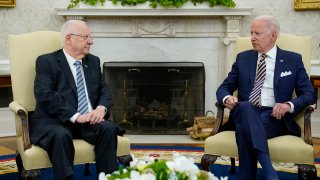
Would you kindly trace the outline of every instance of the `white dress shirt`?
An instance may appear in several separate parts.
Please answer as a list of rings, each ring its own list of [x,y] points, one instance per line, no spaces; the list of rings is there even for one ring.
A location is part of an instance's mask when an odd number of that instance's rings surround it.
[[[63,49],[63,51],[65,55],[70,68],[75,81],[76,83],[76,66],[73,64],[77,61],[76,59],[75,59],[71,56]],[[80,67],[83,78],[85,90],[86,95],[88,104],[88,112],[92,111],[92,106],[90,102],[87,89],[86,84],[86,82],[83,70],[83,66]],[[69,120],[74,123],[75,123],[75,122],[77,118],[80,114],[81,113],[77,113],[73,115]],[[82,64],[82,60],[79,60],[81,63]]]
[[[260,102],[261,106],[273,107],[275,104],[274,89],[273,84],[274,86],[274,77],[275,63],[276,59],[277,47],[275,46],[271,49],[266,53],[264,53],[268,56],[265,58],[266,66],[266,77],[263,85],[261,89],[261,97]],[[262,53],[258,53],[257,62],[258,63],[261,57]]]

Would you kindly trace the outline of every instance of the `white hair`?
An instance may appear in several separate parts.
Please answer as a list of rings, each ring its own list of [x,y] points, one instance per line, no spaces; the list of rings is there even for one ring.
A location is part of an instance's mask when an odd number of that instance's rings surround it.
[[[61,29],[61,38],[64,45],[65,43],[65,37],[69,34],[75,34],[77,33],[73,31],[76,31],[75,25],[78,24],[82,24],[86,25],[87,24],[83,21],[79,20],[68,20],[68,21],[64,23]]]
[[[267,28],[272,32],[276,32],[276,35],[278,38],[280,30],[280,26],[278,21],[275,17],[268,15],[262,15],[264,16],[259,16],[254,19],[255,22],[255,20],[259,20],[266,21],[267,23]]]

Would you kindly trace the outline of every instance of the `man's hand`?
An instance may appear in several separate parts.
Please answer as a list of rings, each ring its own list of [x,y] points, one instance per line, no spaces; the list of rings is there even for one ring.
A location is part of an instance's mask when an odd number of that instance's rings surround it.
[[[225,101],[225,103],[224,103],[226,107],[227,108],[231,110],[238,104],[238,98],[234,96],[229,96]]]
[[[277,119],[279,120],[286,114],[284,113],[290,112],[291,108],[290,104],[286,103],[276,103],[274,107],[273,108],[272,114],[271,115]]]
[[[105,107],[99,105],[96,109],[91,111],[91,112],[78,116],[78,119],[77,117],[76,122],[81,123],[88,123],[93,124],[100,123],[100,122],[105,120],[103,118],[105,114]]]

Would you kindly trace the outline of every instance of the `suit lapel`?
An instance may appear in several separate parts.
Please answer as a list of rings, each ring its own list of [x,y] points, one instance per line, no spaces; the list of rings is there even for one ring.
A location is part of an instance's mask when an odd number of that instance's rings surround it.
[[[280,79],[280,75],[284,68],[286,63],[287,63],[287,61],[284,56],[283,51],[284,50],[281,50],[278,46],[277,48],[277,52],[275,65],[274,80],[274,90],[277,89],[278,84]]]
[[[70,85],[75,94],[77,95],[77,89],[74,78],[73,76],[70,68],[66,58],[63,52],[63,50],[61,50],[58,55],[57,57],[58,61],[58,63],[60,67],[64,73],[66,77],[66,80]]]
[[[250,88],[251,90],[254,86],[254,84],[256,76],[257,63],[258,53],[256,51],[252,51],[252,53],[250,53],[249,60],[249,65],[250,81],[250,86],[251,84]]]
[[[90,68],[89,63],[88,56],[85,56],[82,61],[84,74],[85,78],[86,85],[88,93],[89,99],[93,99],[91,98],[90,97],[91,91],[90,87],[92,87],[88,85],[88,84],[90,80],[90,70],[91,66]]]

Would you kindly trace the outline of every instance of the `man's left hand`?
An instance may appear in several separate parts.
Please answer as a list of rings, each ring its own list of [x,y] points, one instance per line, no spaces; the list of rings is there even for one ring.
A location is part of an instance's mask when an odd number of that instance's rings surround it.
[[[277,119],[279,120],[288,112],[290,112],[291,108],[290,104],[286,103],[276,103],[274,107],[273,108],[272,114],[271,115]]]
[[[91,117],[92,118],[88,119],[87,123],[88,121],[91,124],[101,123],[99,122],[104,121],[104,118],[103,120],[105,113],[105,107],[100,105],[98,106],[97,107],[97,108],[88,113],[92,114],[91,115]]]

